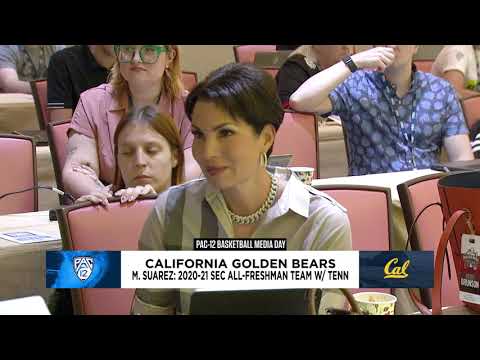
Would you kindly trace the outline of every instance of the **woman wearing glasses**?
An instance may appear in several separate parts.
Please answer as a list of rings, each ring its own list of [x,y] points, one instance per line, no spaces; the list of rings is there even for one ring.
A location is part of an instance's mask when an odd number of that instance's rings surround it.
[[[180,133],[185,157],[187,179],[200,175],[200,170],[192,158],[191,151],[192,138],[190,130],[190,123],[185,115],[184,102],[186,94],[182,86],[178,45],[114,45],[116,60],[111,72],[109,83],[100,85],[81,94],[79,102],[74,113],[68,135],[68,154],[62,174],[66,189],[77,197],[85,195],[94,195],[105,203],[111,194],[108,185],[113,183],[116,165],[114,155],[114,136],[117,125],[133,106],[137,108],[152,105],[159,112],[167,113],[173,118]],[[96,174],[96,178],[91,176],[91,170]]]
[[[186,110],[192,123],[194,156],[207,178],[170,188],[159,195],[153,210],[145,224],[139,243],[140,250],[192,250],[194,238],[287,238],[287,250],[350,250],[352,245],[348,217],[336,203],[312,188],[305,185],[286,168],[266,168],[267,159],[272,150],[276,132],[282,123],[284,113],[278,95],[274,79],[265,72],[251,65],[241,64],[229,64],[213,72],[191,92],[186,101]],[[176,312],[188,312],[188,293],[167,289],[137,289],[132,309],[134,314],[172,314]],[[327,290],[322,298],[322,307],[340,306],[344,299]]]

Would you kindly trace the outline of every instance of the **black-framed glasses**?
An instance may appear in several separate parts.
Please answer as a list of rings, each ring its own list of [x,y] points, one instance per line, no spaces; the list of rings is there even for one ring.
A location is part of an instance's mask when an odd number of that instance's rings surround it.
[[[163,45],[142,45],[138,50],[139,55],[142,63],[151,64],[156,63],[161,53],[167,52],[167,47]],[[118,61],[121,63],[128,63],[132,62],[138,47],[137,45],[115,45],[114,49],[117,56]]]

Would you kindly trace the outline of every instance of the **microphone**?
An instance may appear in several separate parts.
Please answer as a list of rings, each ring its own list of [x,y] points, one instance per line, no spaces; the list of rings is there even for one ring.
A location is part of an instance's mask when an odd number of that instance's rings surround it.
[[[62,196],[66,196],[73,202],[75,202],[75,198],[72,195],[57,188],[49,186],[37,186],[33,187],[17,191],[8,193],[6,193],[0,196],[0,200],[8,196],[22,193],[36,189],[44,189],[52,191]]]

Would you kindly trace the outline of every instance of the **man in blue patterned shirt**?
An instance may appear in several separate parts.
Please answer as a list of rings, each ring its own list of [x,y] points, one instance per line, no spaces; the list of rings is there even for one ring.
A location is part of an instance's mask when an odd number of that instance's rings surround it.
[[[412,65],[414,56],[418,47],[414,45],[389,45],[382,47],[376,47],[343,59],[338,63],[308,79],[290,98],[290,107],[300,111],[316,112],[321,114],[332,113],[340,116],[344,124],[350,160],[349,169],[350,175],[359,175],[427,168],[437,162],[443,145],[446,150],[450,161],[469,160],[473,158],[462,110],[453,87],[446,81],[430,74],[417,71]]]

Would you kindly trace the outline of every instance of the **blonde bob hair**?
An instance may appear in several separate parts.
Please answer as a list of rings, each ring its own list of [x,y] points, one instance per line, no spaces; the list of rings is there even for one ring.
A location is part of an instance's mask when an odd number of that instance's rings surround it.
[[[162,82],[161,93],[164,94],[172,100],[179,98],[182,96],[184,89],[181,79],[180,56],[178,45],[165,45],[167,49],[167,57],[172,58],[172,60],[168,68],[165,68],[164,76],[162,78]],[[116,59],[109,76],[108,81],[114,89],[114,97],[121,98],[128,89],[128,84],[121,74],[120,69],[120,64],[117,59]]]

